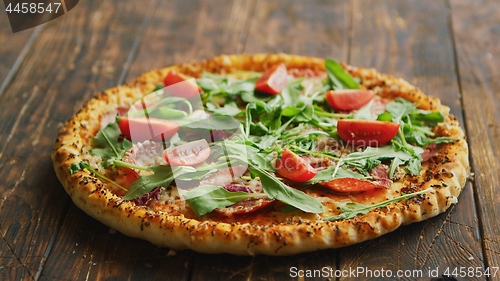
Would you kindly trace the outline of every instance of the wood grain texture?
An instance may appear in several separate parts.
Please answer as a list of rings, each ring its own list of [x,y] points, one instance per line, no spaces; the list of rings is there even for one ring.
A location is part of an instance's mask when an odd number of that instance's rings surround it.
[[[298,55],[305,55],[319,57],[333,57],[346,62],[348,54],[350,15],[348,0],[340,1],[258,1],[255,10],[255,14],[251,22],[250,33],[246,41],[244,52],[249,53],[275,53],[280,52]]]
[[[143,73],[177,63],[194,61],[211,58],[218,55],[225,54],[239,53],[249,27],[249,17],[253,11],[255,2],[238,0],[234,1],[223,1],[213,2],[197,0],[193,1],[161,1],[144,36],[145,40],[140,47],[136,58],[130,69],[127,81],[131,80]]]
[[[142,22],[148,5],[143,8],[134,1],[83,1],[69,16],[65,16],[46,24],[15,78],[1,98],[0,113],[1,122],[0,173],[2,180],[0,187],[1,200],[0,219],[3,242],[0,246],[1,256],[6,258],[0,272],[3,280],[38,279],[46,265],[50,265],[46,276],[74,279],[69,273],[80,264],[85,264],[86,259],[77,258],[58,248],[57,241],[67,241],[69,245],[73,245],[74,234],[64,237],[57,236],[65,215],[71,220],[73,214],[67,211],[70,205],[70,200],[54,174],[50,157],[50,152],[56,135],[62,124],[78,110],[88,99],[99,91],[114,86],[120,73],[114,67],[123,63],[137,28],[137,22]],[[101,225],[87,216],[79,223],[90,222],[90,229]],[[54,246],[58,252],[57,259],[49,257]]]
[[[39,34],[40,29],[42,29],[42,26],[21,32],[13,33],[7,16],[2,15],[0,18],[0,44],[1,48],[0,55],[0,97],[17,72],[28,52],[30,50]],[[5,7],[3,1],[0,4],[0,10],[5,12]]]
[[[456,71],[454,67],[453,44],[446,1],[353,1],[353,21],[351,54],[349,64],[375,68],[384,73],[403,78],[418,86],[427,94],[440,98],[444,104],[450,106],[452,113],[463,123]],[[477,219],[475,215],[475,203],[469,183],[459,198],[459,203],[443,214],[429,220],[403,227],[393,233],[371,241],[340,250],[340,268],[345,269],[361,266],[372,270],[389,269],[395,274],[398,269],[423,270],[422,280],[430,280],[429,271],[439,267],[439,274],[443,274],[446,267],[474,266],[483,266],[482,256]],[[363,278],[341,278],[341,280],[377,280],[364,274]],[[400,280],[415,280],[404,277]]]
[[[498,79],[500,72],[500,3],[496,1],[464,1],[450,0],[455,41],[462,98],[474,175],[474,190],[478,200],[479,214],[482,224],[483,241],[487,266],[494,267],[500,267],[500,200],[498,195],[500,190],[500,162],[499,158],[500,144],[500,86]],[[492,280],[500,280],[500,275],[496,275]]]

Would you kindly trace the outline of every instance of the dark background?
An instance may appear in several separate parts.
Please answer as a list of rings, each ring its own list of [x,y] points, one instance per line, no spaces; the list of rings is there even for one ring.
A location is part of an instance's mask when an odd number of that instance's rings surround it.
[[[500,196],[500,162],[498,156],[500,149],[500,1],[430,0],[413,1],[399,0],[289,1],[237,0],[233,1],[83,0],[68,13],[46,24],[13,34],[6,13],[0,13],[0,235],[0,280],[95,280],[100,279],[123,280],[208,280],[289,279],[290,267],[321,270],[325,266],[335,269],[347,269],[362,266],[371,269],[421,269],[426,273],[438,267],[441,275],[447,267],[500,267]],[[227,54],[242,53],[277,52],[332,58],[358,66],[374,67],[382,72],[403,78],[418,86],[426,93],[440,98],[465,127],[470,147],[473,180],[467,183],[457,205],[433,219],[403,227],[378,239],[336,250],[328,250],[287,257],[242,257],[200,254],[190,251],[178,251],[176,256],[168,256],[169,250],[156,247],[147,242],[111,233],[109,228],[88,216],[74,205],[55,176],[50,158],[51,149],[58,131],[73,114],[100,91],[131,80],[141,73],[172,64]],[[359,280],[363,278],[340,278],[344,280]],[[487,278],[464,278],[483,281]],[[498,275],[490,280],[500,280]]]

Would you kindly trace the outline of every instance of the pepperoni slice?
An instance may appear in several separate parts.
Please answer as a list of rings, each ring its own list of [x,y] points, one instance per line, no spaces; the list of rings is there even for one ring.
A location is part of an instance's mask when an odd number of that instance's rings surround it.
[[[338,192],[358,192],[371,190],[379,188],[385,188],[385,187],[366,180],[363,180],[351,178],[341,178],[339,179],[335,179],[331,181],[319,183],[322,187],[330,190]]]

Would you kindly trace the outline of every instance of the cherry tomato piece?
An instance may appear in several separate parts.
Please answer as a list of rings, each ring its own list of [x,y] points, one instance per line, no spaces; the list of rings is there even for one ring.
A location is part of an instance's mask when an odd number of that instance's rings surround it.
[[[364,146],[381,146],[392,140],[397,133],[400,125],[392,122],[355,119],[342,119],[338,121],[337,127],[337,131],[341,139],[355,145]]]
[[[276,162],[277,172],[282,176],[288,179],[292,180],[296,182],[304,182],[309,180],[313,178],[318,172],[307,162],[291,151],[287,148],[285,148],[282,153],[282,158]]]
[[[323,187],[330,190],[338,192],[358,192],[371,190],[379,188],[384,188],[386,187],[371,182],[366,180],[362,180],[353,178],[342,178],[338,179],[335,179],[331,181],[318,183]]]
[[[179,146],[167,149],[162,155],[169,164],[175,166],[193,166],[199,164],[204,161],[209,157],[210,153],[210,148],[206,140],[202,139],[197,141],[190,142]]]
[[[119,125],[121,132],[126,138],[135,142],[139,142],[147,140],[153,140],[160,141],[165,140],[171,137],[176,133],[180,126],[176,123],[171,121],[153,118],[143,117],[121,117],[119,121]]]
[[[344,90],[332,90],[327,92],[326,95],[327,102],[331,105],[330,106],[338,110],[348,111],[355,110],[359,109],[368,103],[375,95],[374,91],[369,90],[349,89]]]
[[[181,97],[189,99],[194,97],[198,95],[203,92],[201,88],[196,83],[193,78],[191,79],[183,74],[178,72],[172,69],[165,78],[163,82],[165,87],[168,92],[178,97]]]
[[[282,63],[275,66],[265,71],[261,77],[256,80],[256,89],[269,94],[274,95],[280,94],[287,82],[287,70],[285,65],[286,64]]]
[[[126,172],[125,171],[125,176],[128,183],[130,184],[132,183],[140,177],[140,175],[134,170],[130,168],[125,167],[121,167],[124,168]]]
[[[234,204],[225,208],[215,209],[216,212],[224,215],[230,217],[234,215],[242,215],[252,213],[265,208],[271,205],[277,200],[266,197],[255,197],[253,198],[249,198]]]

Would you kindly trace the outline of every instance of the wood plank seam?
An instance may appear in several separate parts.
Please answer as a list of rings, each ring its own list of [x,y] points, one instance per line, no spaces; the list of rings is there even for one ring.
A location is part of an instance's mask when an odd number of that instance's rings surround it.
[[[50,254],[58,236],[60,230],[65,219],[69,212],[68,211],[70,207],[71,204],[73,204],[72,201],[68,200],[65,207],[64,208],[64,216],[60,217],[54,229],[54,232],[50,239],[48,244],[45,250],[34,278],[35,281],[39,280],[39,279],[44,268],[45,262],[47,261],[49,254]]]
[[[463,126],[464,128],[464,132],[467,138],[468,129],[467,122],[464,121],[467,119],[467,114],[464,109],[463,104],[464,103],[463,96],[463,91],[458,58],[458,54],[456,44],[457,44],[455,34],[453,27],[453,16],[451,12],[452,8],[450,0],[446,0],[445,2],[449,11],[449,26],[453,49],[453,54],[455,65],[456,72],[459,91],[462,111],[464,122]],[[485,268],[489,267],[489,262],[486,247],[484,232],[484,227],[482,219],[483,215],[480,207],[478,203],[480,202],[478,195],[476,191],[478,188],[476,181],[472,181],[473,192],[473,196],[478,217],[478,231],[480,235],[480,239],[481,249],[483,256],[483,261]],[[471,158],[471,156],[469,153],[469,164],[471,168],[471,171],[475,171],[474,163]],[[488,280],[492,280],[489,277]]]
[[[119,86],[124,84],[127,75],[131,65],[137,55],[139,48],[141,44],[143,35],[146,29],[149,25],[153,16],[155,8],[157,8],[160,2],[157,0],[153,0],[150,4],[148,10],[141,26],[141,30],[135,40],[132,48],[129,54],[125,63],[124,68],[118,80],[117,86]]]
[[[44,27],[43,28],[43,24],[36,27],[30,37],[26,44],[24,46],[21,52],[18,56],[16,60],[11,68],[8,73],[6,77],[0,86],[0,98],[2,95],[10,84],[11,80],[12,81],[24,60],[34,44],[41,31]]]

